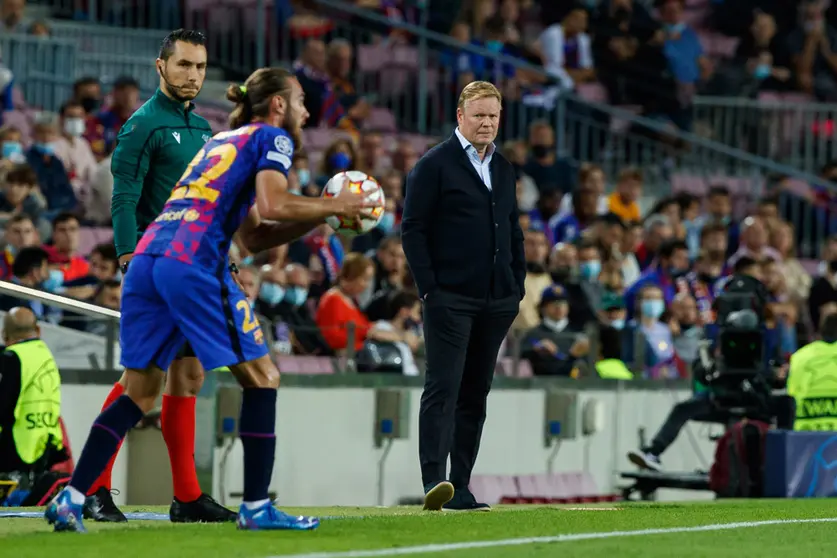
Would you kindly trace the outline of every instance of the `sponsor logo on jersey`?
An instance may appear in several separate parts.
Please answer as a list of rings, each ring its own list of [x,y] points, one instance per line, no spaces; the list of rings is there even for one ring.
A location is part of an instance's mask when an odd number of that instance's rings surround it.
[[[167,211],[159,215],[155,221],[162,222],[182,221],[193,222],[200,218],[200,214],[197,210],[189,208],[191,209],[186,209]]]

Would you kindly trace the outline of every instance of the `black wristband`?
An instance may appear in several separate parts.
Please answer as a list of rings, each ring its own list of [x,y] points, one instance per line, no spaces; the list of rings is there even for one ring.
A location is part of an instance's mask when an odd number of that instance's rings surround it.
[[[230,263],[229,268],[230,272],[234,274],[238,274],[239,270],[238,266],[234,263]]]

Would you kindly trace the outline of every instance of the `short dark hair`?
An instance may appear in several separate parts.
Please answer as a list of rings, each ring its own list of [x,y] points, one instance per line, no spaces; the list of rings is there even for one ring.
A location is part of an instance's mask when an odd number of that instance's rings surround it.
[[[33,168],[27,164],[23,163],[14,166],[6,175],[5,179],[7,183],[14,184],[37,185],[38,181],[37,175]]]
[[[13,275],[19,278],[24,277],[34,270],[41,267],[49,258],[48,254],[43,248],[37,247],[28,247],[22,249],[16,256],[13,263],[12,268]]]
[[[830,313],[823,317],[821,320],[820,332],[823,339],[828,342],[837,342],[837,313]]]
[[[126,75],[118,77],[113,83],[113,90],[119,90],[127,88],[140,89],[139,83],[134,77]]]
[[[176,43],[183,42],[198,46],[205,46],[206,42],[205,35],[199,31],[180,28],[171,32],[164,37],[161,43],[159,55],[160,60],[168,60],[174,52]]]
[[[693,194],[688,192],[679,192],[675,197],[675,199],[678,204],[682,213],[687,210],[693,205],[700,202],[700,198]]]
[[[31,216],[25,213],[19,213],[14,215],[6,222],[5,227],[7,230],[9,226],[26,221],[29,221],[34,227],[34,221]]]
[[[107,279],[100,282],[97,286],[93,296],[94,301],[98,299],[102,295],[106,289],[119,288],[121,287],[121,281],[114,279]]]
[[[616,214],[612,212],[605,213],[607,214],[599,216],[598,220],[602,223],[607,226],[618,226],[623,230],[626,228],[623,220]]]
[[[97,254],[101,256],[104,260],[109,261],[118,262],[118,258],[117,253],[115,246],[111,243],[102,243],[97,245],[92,249],[91,254]]]
[[[728,235],[727,227],[719,222],[711,222],[703,226],[701,230],[700,237],[702,243],[709,235],[719,233],[726,235]]]
[[[502,16],[498,13],[493,16],[489,17],[484,23],[484,32],[491,34],[498,34],[503,32],[506,27],[506,23]]]
[[[723,185],[714,185],[709,188],[707,193],[707,197],[711,197],[720,196],[729,198],[731,194],[729,188]]]
[[[52,223],[53,227],[56,227],[67,222],[74,220],[80,223],[80,219],[75,213],[68,211],[62,211],[56,215],[53,219]]]
[[[733,268],[734,274],[742,274],[748,269],[754,267],[758,265],[758,261],[755,259],[748,256],[743,256],[737,260]]]
[[[578,252],[588,249],[594,249],[601,254],[600,250],[596,243],[592,240],[588,238],[584,237],[580,237],[575,244]]]
[[[777,196],[773,195],[769,195],[760,199],[757,206],[766,206],[770,205],[775,206],[778,208],[779,204],[779,200]]]
[[[671,239],[663,242],[660,247],[658,253],[660,258],[671,258],[677,250],[688,251],[688,247],[685,241],[675,239]]]
[[[74,99],[70,99],[61,105],[59,113],[63,117],[69,109],[74,107],[83,108],[82,104],[78,100]]]
[[[400,290],[393,293],[389,301],[389,306],[390,316],[394,318],[400,310],[407,308],[411,308],[420,300],[417,294],[409,291]]]
[[[90,85],[96,85],[100,86],[101,82],[99,78],[92,76],[85,76],[76,80],[73,84],[73,89],[74,95],[78,93],[78,90],[82,87]]]

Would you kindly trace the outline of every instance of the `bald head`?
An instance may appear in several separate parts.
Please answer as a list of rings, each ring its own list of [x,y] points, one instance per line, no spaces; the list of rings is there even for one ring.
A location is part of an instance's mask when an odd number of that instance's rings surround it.
[[[295,286],[308,289],[310,285],[310,280],[309,273],[307,268],[298,264],[288,264],[285,268],[288,284],[291,286]]]
[[[22,307],[14,307],[6,315],[3,322],[3,337],[5,345],[8,346],[18,342],[37,337],[41,334],[38,326],[36,317],[30,309]]]

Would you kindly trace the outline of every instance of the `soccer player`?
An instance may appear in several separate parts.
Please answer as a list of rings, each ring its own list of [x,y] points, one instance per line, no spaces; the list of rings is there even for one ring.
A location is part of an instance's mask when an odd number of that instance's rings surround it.
[[[193,100],[201,90],[205,75],[207,60],[204,36],[198,32],[179,29],[168,34],[163,40],[156,64],[160,77],[159,88],[153,97],[135,112],[121,129],[112,159],[114,182],[112,205],[114,240],[120,264],[125,272],[139,237],[160,213],[173,188],[191,161],[213,134],[208,122],[193,112]],[[174,496],[169,515],[173,522],[212,522],[235,521],[236,514],[202,493],[196,474],[194,458],[195,418],[195,397],[202,385],[204,374],[200,364],[189,348],[185,348],[171,364],[162,401],[162,432],[170,458]],[[89,489],[84,515],[97,521],[118,522],[127,520],[114,503],[111,494],[111,473],[118,446],[104,472]],[[104,410],[124,393],[126,378],[124,374],[105,400]]]
[[[275,457],[276,392],[280,374],[270,358],[262,330],[242,290],[236,284],[228,268],[228,249],[236,230],[248,249],[255,253],[290,242],[323,223],[327,216],[359,217],[377,207],[345,189],[333,199],[298,196],[287,192],[287,174],[292,162],[294,144],[308,115],[299,82],[284,69],[264,68],[253,73],[242,87],[231,86],[227,97],[237,104],[230,117],[232,131],[218,134],[197,155],[173,191],[162,212],[141,238],[124,281],[120,341],[126,378],[126,392],[98,416],[68,486],[50,503],[44,517],[59,531],[84,531],[81,512],[85,494],[129,429],[150,409],[158,395],[161,377],[185,342],[190,344],[205,370],[228,366],[244,389],[239,427],[244,453],[244,495],[237,519],[239,529],[254,530],[282,529],[309,530],[320,525],[317,518],[288,516],[274,507],[267,496]]]

